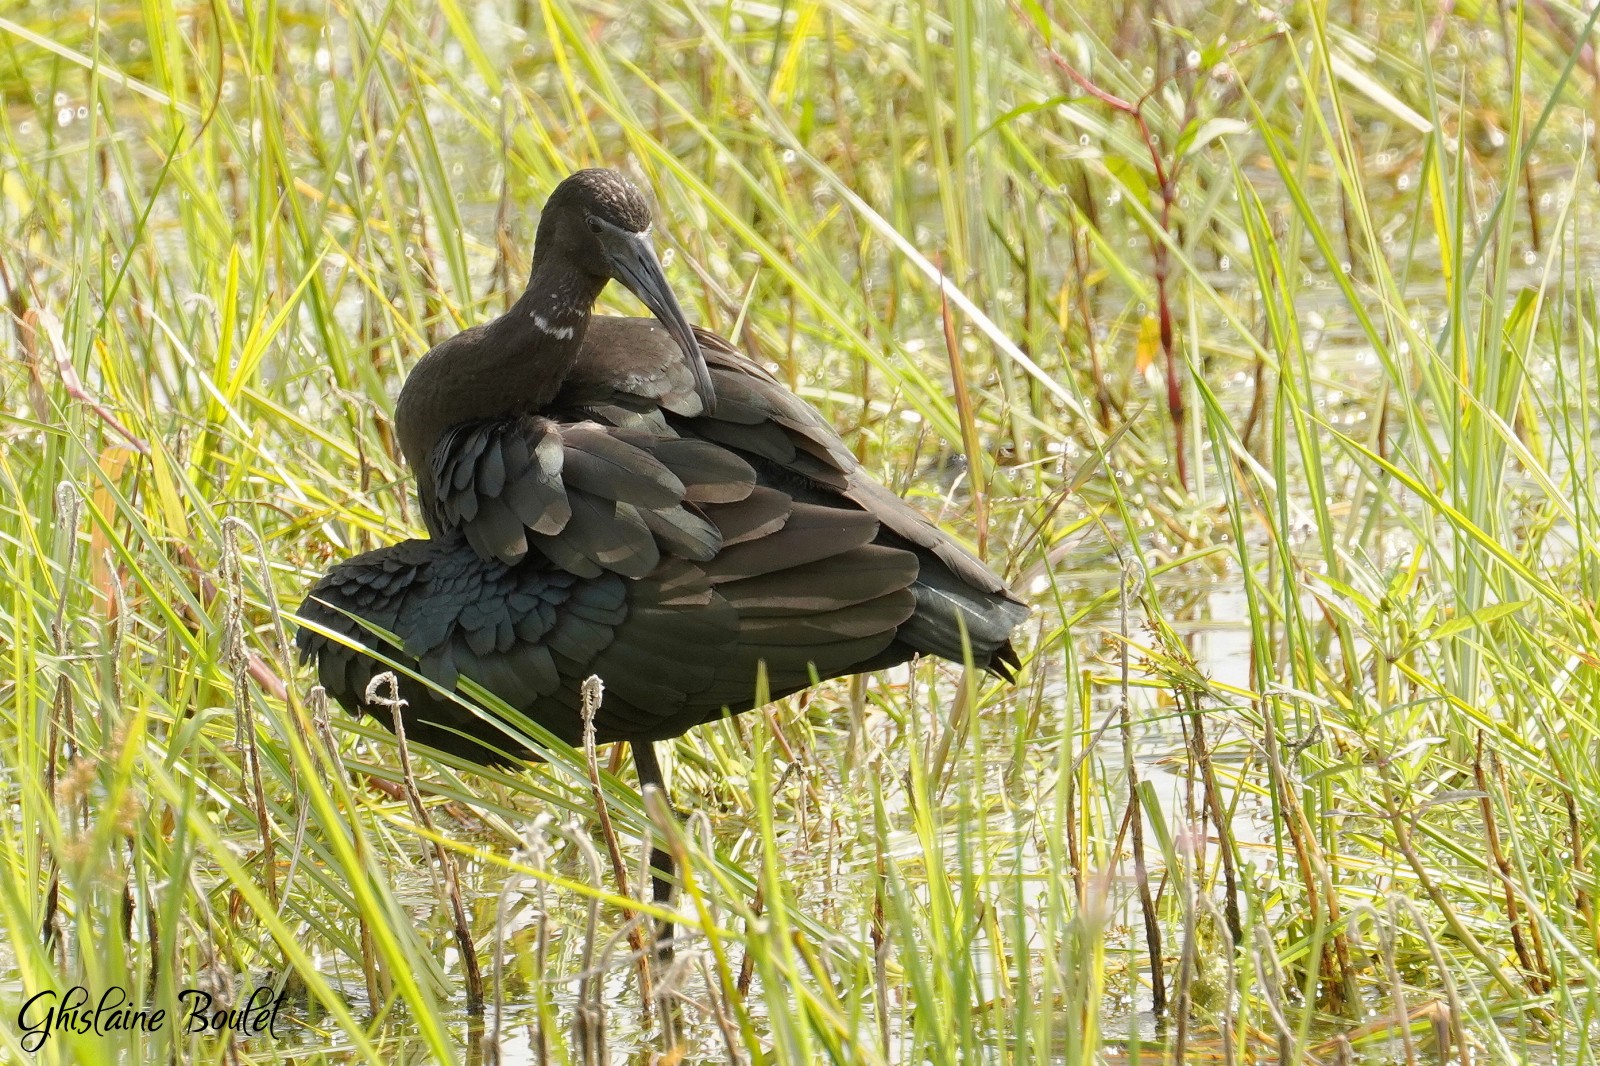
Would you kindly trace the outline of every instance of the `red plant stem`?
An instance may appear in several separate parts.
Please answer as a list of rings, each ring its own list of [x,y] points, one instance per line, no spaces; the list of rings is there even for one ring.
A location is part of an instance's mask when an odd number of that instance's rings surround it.
[[[70,398],[89,407],[102,421],[123,438],[141,455],[150,456],[150,446],[127,428],[85,388],[72,362],[61,332],[60,324],[52,319],[45,319],[42,324],[52,343],[59,375]]]
[[[1143,108],[1151,93],[1147,93],[1136,102],[1129,102],[1097,86],[1052,48],[1046,45],[1046,53],[1051,62],[1075,84],[1107,106],[1132,118],[1149,153],[1160,196],[1159,233],[1150,235],[1159,320],[1159,335],[1164,358],[1168,412],[1174,428],[1175,454],[1179,484],[1187,488],[1189,484],[1188,463],[1185,438],[1186,408],[1182,387],[1181,370],[1177,354],[1170,291],[1170,255],[1166,239],[1171,236],[1171,211],[1176,198],[1175,173],[1169,173],[1163,157],[1163,146],[1143,116]]]
[[[1180,486],[1188,488],[1189,482],[1185,434],[1186,408],[1182,390],[1181,374],[1175,346],[1173,318],[1169,290],[1169,251],[1165,241],[1152,237],[1154,270],[1157,286],[1160,340],[1165,359],[1168,410],[1175,431],[1175,455]],[[1174,193],[1172,183],[1162,180],[1161,226],[1163,233],[1170,233],[1170,214]]]

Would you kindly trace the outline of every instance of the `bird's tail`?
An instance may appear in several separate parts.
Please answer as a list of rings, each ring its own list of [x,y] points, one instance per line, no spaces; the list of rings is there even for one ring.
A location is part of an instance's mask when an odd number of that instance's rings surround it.
[[[940,565],[924,565],[912,589],[916,599],[915,613],[899,628],[897,639],[923,654],[935,655],[957,662],[964,661],[966,647],[970,646],[973,663],[1011,680],[1021,664],[1010,642],[1011,632],[1028,617],[1028,608],[1003,592],[989,592],[975,588]]]

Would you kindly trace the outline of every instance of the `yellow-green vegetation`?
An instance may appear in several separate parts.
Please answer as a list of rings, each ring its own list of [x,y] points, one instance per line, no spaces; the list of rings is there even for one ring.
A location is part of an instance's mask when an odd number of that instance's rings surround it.
[[[1596,326],[1593,14],[1570,2],[1137,3],[595,0],[0,4],[0,607],[0,1044],[14,1061],[494,1061],[637,1062],[1593,1061],[1600,985],[1594,874],[1600,837],[1600,415]],[[655,195],[668,273],[692,318],[759,354],[840,428],[867,466],[977,547],[1034,605],[1017,688],[939,662],[843,683],[683,738],[671,762],[685,829],[653,812],[686,870],[677,916],[687,943],[641,987],[625,907],[581,751],[521,772],[482,773],[412,750],[409,782],[392,736],[323,706],[286,648],[294,602],[329,563],[419,529],[389,420],[399,381],[432,342],[499,311],[522,287],[540,201],[572,168],[622,165]],[[53,1031],[36,1052],[17,1009],[29,996],[79,985],[170,1014],[156,1033]],[[181,1031],[185,988],[242,998],[248,980],[285,994],[274,1035],[230,1041]],[[651,822],[619,761],[599,752],[600,784],[633,896]],[[471,1018],[440,855],[456,867],[491,1006]]]

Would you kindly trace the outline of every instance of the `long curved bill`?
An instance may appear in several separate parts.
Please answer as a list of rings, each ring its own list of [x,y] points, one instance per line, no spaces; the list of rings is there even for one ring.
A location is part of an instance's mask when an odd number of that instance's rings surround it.
[[[703,414],[714,412],[716,399],[714,389],[704,357],[694,333],[665,277],[648,235],[607,227],[600,237],[613,269],[613,276],[638,297],[661,323],[683,352],[694,378],[696,391],[702,403]]]

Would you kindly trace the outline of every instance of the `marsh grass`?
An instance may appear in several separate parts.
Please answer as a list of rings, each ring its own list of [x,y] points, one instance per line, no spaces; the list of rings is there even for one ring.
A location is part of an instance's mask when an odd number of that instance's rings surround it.
[[[0,377],[0,835],[0,1041],[17,1061],[472,1061],[663,1062],[1592,1061],[1599,978],[1593,866],[1600,818],[1596,328],[1592,15],[1567,4],[1130,5],[791,3],[271,3],[180,8],[152,1],[54,9],[0,4],[0,283],[9,304]],[[479,772],[414,748],[404,771],[392,736],[329,709],[289,654],[287,608],[328,564],[418,528],[389,418],[397,383],[429,344],[502,308],[522,284],[539,200],[572,167],[623,163],[656,194],[672,279],[692,316],[766,359],[843,431],[865,464],[986,554],[1035,604],[1017,688],[939,662],[838,683],[680,740],[671,760],[682,825],[600,752],[597,765],[517,721],[551,756],[531,772]],[[257,981],[287,995],[276,1038],[60,1033],[25,1051],[16,1006],[37,992],[80,984],[181,1015],[185,987],[237,998]],[[629,863],[652,833],[680,860],[679,947],[644,996],[628,924],[661,916],[604,863],[591,774]],[[444,856],[452,858],[490,1004],[471,1017]]]

